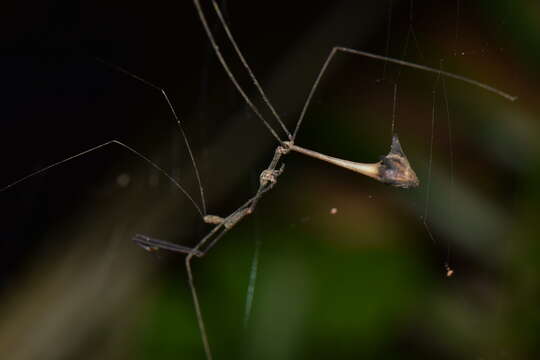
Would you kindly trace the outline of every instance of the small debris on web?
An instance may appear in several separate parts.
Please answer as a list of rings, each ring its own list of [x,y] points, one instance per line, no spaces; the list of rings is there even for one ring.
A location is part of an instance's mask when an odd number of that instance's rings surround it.
[[[447,277],[452,277],[454,273],[454,270],[450,268],[448,264],[445,264],[446,274]]]

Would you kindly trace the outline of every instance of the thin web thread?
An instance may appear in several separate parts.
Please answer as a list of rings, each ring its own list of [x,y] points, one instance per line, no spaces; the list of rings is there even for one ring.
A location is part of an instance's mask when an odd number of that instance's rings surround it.
[[[403,59],[407,56],[410,38],[412,37],[417,51],[423,61],[424,56],[419,43],[413,23],[414,23],[414,4],[413,0],[409,2],[409,20],[407,32],[401,58]],[[397,75],[397,79],[400,79],[403,68],[399,68]]]
[[[245,332],[247,330],[252,313],[255,289],[258,273],[260,252],[262,245],[262,241],[260,232],[259,217],[255,216],[253,220],[253,236],[255,239],[255,245],[252,258],[250,269],[247,289],[246,294],[244,314],[243,324]],[[252,187],[260,187],[260,176],[252,176]],[[273,166],[273,162],[269,165]]]
[[[256,228],[255,235],[256,239],[255,244],[255,248],[251,265],[250,273],[246,297],[244,317],[244,329],[247,330],[250,318],[251,318],[253,305],[255,288],[258,272],[260,253],[262,245],[262,241],[259,233]]]
[[[396,83],[394,84],[393,101],[392,121],[391,130],[391,134],[393,137],[396,132],[396,121],[397,101],[397,96],[398,84]]]
[[[444,99],[447,118],[448,143],[449,151],[449,160],[450,168],[449,172],[450,178],[450,185],[453,186],[454,184],[454,158],[453,139],[453,135],[452,124],[449,106],[446,83],[445,79],[443,77],[442,81],[443,89],[443,93]]]
[[[435,129],[436,109],[436,87],[440,79],[440,75],[438,75],[433,88],[432,93],[432,107],[431,130],[429,149],[428,170],[428,180],[426,186],[426,194],[424,212],[422,219],[422,221],[428,235],[433,243],[437,243],[432,233],[428,224],[428,220],[429,206],[431,198],[432,167],[433,155],[433,149]]]
[[[389,55],[390,46],[391,42],[392,17],[393,9],[393,0],[389,0],[388,22],[387,29],[387,36],[385,50],[385,56]],[[388,63],[384,60],[383,75],[382,77],[384,81],[386,79],[387,67]]]
[[[454,188],[454,156],[453,141],[452,124],[449,106],[446,83],[445,78],[442,78],[443,93],[446,112],[447,118],[447,128],[448,134],[449,160],[450,168],[449,172],[450,182],[450,192],[453,192]],[[447,242],[447,250],[445,266],[447,269],[447,271],[450,275],[450,242]]]
[[[454,48],[454,56],[456,56],[458,52],[457,48],[458,46],[459,33],[460,21],[460,17],[461,7],[460,0],[456,0],[456,16],[455,29]]]

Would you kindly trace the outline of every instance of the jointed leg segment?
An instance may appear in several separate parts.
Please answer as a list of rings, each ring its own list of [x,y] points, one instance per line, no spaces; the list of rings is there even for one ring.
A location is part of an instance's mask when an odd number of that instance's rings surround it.
[[[217,242],[226,233],[245,217],[253,212],[262,195],[273,188],[276,183],[279,176],[284,170],[284,163],[278,170],[276,168],[282,156],[288,153],[288,147],[278,146],[275,151],[274,156],[267,169],[261,171],[259,187],[255,195],[228,216],[224,218],[216,215],[206,215],[202,217],[206,223],[215,225],[213,229],[197,243],[195,247],[191,248],[165,241],[138,234],[132,239],[140,246],[149,251],[155,251],[161,249],[188,254],[189,259],[194,256],[203,257]],[[204,247],[209,240],[209,245]]]

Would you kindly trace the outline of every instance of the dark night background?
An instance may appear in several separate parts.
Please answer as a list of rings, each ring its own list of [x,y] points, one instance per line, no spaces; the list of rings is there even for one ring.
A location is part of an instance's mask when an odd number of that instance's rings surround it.
[[[231,0],[220,3],[243,52],[282,117],[292,128],[315,76],[333,45],[346,46],[432,66],[485,82],[520,97],[515,103],[454,80],[435,81],[438,76],[350,55],[337,55],[318,90],[296,144],[349,160],[370,162],[387,153],[390,144],[394,83],[398,84],[396,123],[401,142],[422,183],[417,190],[403,191],[294,153],[285,158],[286,168],[275,189],[263,198],[254,215],[237,225],[205,259],[194,261],[194,273],[215,359],[397,359],[537,359],[540,325],[538,271],[539,132],[537,118],[539,85],[540,5],[534,1],[292,1],[252,2]],[[243,102],[216,61],[190,0],[173,2],[83,1],[51,1],[3,5],[0,38],[4,50],[0,59],[0,150],[2,187],[35,170],[112,139],[120,140],[153,159],[186,185],[188,191],[199,201],[185,145],[159,92],[95,60],[95,56],[126,69],[167,90],[189,136],[200,168],[210,213],[226,216],[254,193],[259,175],[271,158],[276,143]],[[137,232],[192,246],[208,231],[187,199],[148,165],[114,145],[65,164],[0,193],[1,219],[0,356],[7,359],[204,359],[204,355],[181,255],[146,253],[129,240]],[[202,1],[225,55],[250,95],[256,94],[228,44],[207,1]],[[247,286],[256,247],[261,252],[251,318],[244,323]],[[431,240],[422,223],[429,190],[427,221],[435,239]],[[447,260],[455,275],[445,278]],[[433,151],[429,148],[434,114]],[[432,176],[427,168],[432,153]]]

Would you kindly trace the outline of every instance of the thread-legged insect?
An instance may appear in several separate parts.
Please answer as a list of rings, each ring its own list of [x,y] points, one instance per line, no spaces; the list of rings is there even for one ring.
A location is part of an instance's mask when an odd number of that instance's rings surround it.
[[[214,3],[215,10],[233,46],[264,100],[278,121],[281,129],[285,133],[285,137],[278,135],[278,131],[268,123],[257,108],[239,85],[220,52],[197,0],[195,2],[199,16],[220,61],[231,79],[246,102],[260,119],[277,141],[277,146],[270,164],[261,172],[259,187],[254,196],[228,216],[208,215],[202,187],[200,192],[202,205],[199,205],[172,177],[168,178],[177,184],[179,189],[190,198],[206,223],[215,225],[208,235],[203,238],[194,248],[188,248],[165,241],[156,239],[143,235],[136,235],[134,240],[148,250],[166,249],[186,254],[186,266],[188,270],[190,284],[208,357],[210,358],[210,351],[203,323],[202,316],[193,281],[193,276],[190,265],[192,258],[204,256],[221,237],[245,217],[253,212],[258,202],[264,194],[273,188],[284,169],[282,163],[283,157],[291,152],[297,152],[312,156],[355,171],[392,185],[406,188],[418,185],[418,181],[401,147],[396,134],[393,138],[390,153],[379,162],[370,164],[357,163],[329,157],[310,150],[305,149],[295,144],[295,140],[307,110],[313,94],[329,63],[337,53],[346,53],[367,56],[456,78],[481,86],[489,90],[496,91],[486,86],[458,76],[422,66],[346,48],[337,47],[332,50],[318,76],[309,95],[295,128],[291,131],[284,125],[258,83],[250,68],[242,55],[222,17],[219,7]],[[109,145],[119,145],[139,156],[150,163],[160,171],[162,170],[141,154],[129,146],[118,141],[114,140],[93,148],[45,168],[22,179],[17,183],[30,177],[90,152]],[[183,131],[177,115],[165,91],[160,88],[133,74],[129,75],[161,91],[179,125],[180,131]],[[199,177],[193,155],[190,153],[198,179]],[[184,138],[187,144],[187,138],[184,133]]]

